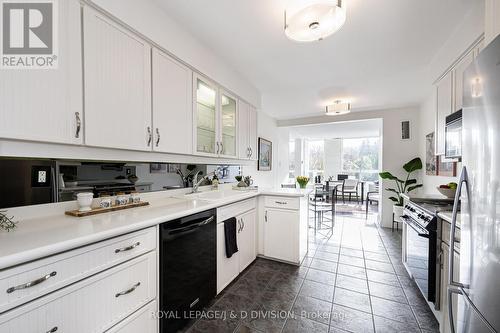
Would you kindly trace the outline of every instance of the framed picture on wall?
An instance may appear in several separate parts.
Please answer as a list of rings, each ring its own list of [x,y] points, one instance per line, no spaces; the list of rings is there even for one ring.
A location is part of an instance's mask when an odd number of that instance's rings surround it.
[[[426,174],[432,176],[436,176],[437,174],[437,158],[435,154],[435,147],[434,132],[433,132],[426,135]]]
[[[272,167],[272,142],[263,138],[259,137],[258,142],[258,170],[261,171],[270,171]]]

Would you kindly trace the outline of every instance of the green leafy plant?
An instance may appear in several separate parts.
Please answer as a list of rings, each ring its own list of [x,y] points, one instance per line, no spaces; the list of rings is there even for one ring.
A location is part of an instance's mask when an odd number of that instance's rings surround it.
[[[16,228],[18,222],[16,222],[12,219],[15,217],[10,217],[6,215],[6,211],[0,211],[0,229],[6,230],[8,232]]]
[[[390,172],[386,171],[379,173],[379,176],[383,179],[389,180],[393,180],[396,184],[396,188],[386,188],[387,191],[395,193],[395,196],[388,197],[398,206],[403,206],[403,199],[401,195],[407,193],[411,192],[423,186],[423,184],[417,184],[417,180],[414,178],[410,178],[411,174],[416,171],[422,169],[423,165],[420,158],[415,158],[403,165],[403,169],[407,172],[406,178],[403,180],[391,174]]]
[[[235,176],[236,181],[240,182],[243,178],[244,177],[240,175],[236,175],[238,176]]]
[[[305,188],[307,184],[309,181],[309,177],[305,176],[297,176],[296,179],[297,183],[298,183],[300,188]]]

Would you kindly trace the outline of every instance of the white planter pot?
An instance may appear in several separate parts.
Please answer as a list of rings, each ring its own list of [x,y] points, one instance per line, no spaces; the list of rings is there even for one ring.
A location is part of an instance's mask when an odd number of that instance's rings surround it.
[[[403,206],[393,205],[394,221],[398,222],[402,222],[401,217],[403,214]]]

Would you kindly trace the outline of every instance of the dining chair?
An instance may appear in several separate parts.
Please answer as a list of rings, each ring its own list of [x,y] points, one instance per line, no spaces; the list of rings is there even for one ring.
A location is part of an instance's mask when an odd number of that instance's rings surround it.
[[[343,202],[345,205],[345,195],[347,194],[349,195],[348,199],[350,202],[353,194],[354,194],[356,198],[356,201],[359,202],[358,188],[359,180],[355,179],[344,179],[344,180],[341,187],[340,186],[340,190],[342,197]]]
[[[324,199],[325,193],[324,189],[316,188],[314,192],[310,194],[309,199],[309,211],[314,214],[314,226],[313,226],[315,233],[319,230],[330,230],[332,233],[335,223],[335,187],[331,192],[331,196],[332,200],[328,201]],[[329,218],[328,213],[332,213]]]
[[[380,198],[379,193],[379,183],[377,182],[375,182],[372,188],[370,184],[370,188],[368,192],[367,191],[366,204],[366,214],[365,219],[367,219],[369,206],[370,205],[374,202],[376,202],[378,205],[379,203]]]

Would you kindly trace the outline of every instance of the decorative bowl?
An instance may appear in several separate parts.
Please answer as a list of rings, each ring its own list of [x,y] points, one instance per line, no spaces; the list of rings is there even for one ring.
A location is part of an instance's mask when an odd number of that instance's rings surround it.
[[[437,187],[437,189],[440,193],[448,198],[455,198],[456,190],[457,189],[445,188]]]

